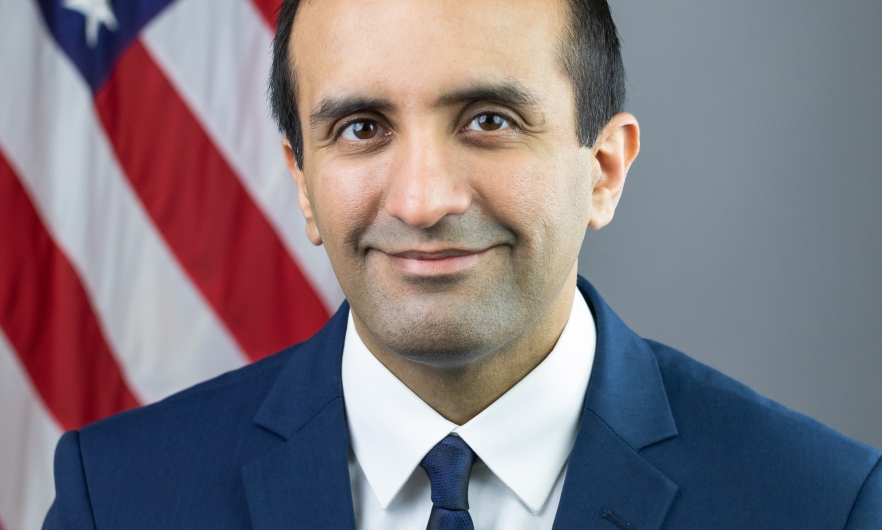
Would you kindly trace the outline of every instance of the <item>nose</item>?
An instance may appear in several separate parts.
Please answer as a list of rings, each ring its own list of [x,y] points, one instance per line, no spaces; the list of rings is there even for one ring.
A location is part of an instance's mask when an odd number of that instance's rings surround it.
[[[444,144],[444,139],[436,137],[430,133],[416,134],[401,139],[390,167],[385,202],[385,210],[387,214],[402,221],[415,228],[427,228],[433,226],[446,216],[465,213],[472,204],[472,191],[465,176],[452,167],[450,156]]]

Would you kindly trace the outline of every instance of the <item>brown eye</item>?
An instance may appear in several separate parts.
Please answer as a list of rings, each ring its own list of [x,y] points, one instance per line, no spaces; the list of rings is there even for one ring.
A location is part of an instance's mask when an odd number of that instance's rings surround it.
[[[375,137],[379,134],[380,128],[376,122],[371,120],[362,120],[351,123],[342,131],[341,135],[342,137],[352,141],[359,141],[368,140]]]
[[[484,113],[474,118],[469,124],[468,129],[471,130],[485,131],[490,132],[499,130],[510,126],[510,121],[498,114],[490,113]]]

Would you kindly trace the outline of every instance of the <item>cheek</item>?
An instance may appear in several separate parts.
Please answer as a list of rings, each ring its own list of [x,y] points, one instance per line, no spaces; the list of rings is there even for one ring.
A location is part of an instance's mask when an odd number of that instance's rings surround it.
[[[312,200],[317,226],[329,254],[332,258],[348,251],[347,244],[355,239],[371,222],[376,216],[382,195],[382,179],[378,177],[384,170],[378,164],[348,163],[335,160],[324,164],[319,163],[314,171]]]
[[[516,234],[526,250],[554,253],[562,246],[580,246],[588,221],[588,213],[590,205],[590,185],[588,172],[583,170],[578,161],[565,157],[539,157],[529,153],[477,168],[476,190],[484,208],[495,218]]]

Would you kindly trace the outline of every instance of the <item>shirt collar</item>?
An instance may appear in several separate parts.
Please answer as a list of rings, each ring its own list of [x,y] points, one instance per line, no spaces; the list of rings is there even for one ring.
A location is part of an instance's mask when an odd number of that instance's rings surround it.
[[[347,420],[352,449],[382,508],[387,508],[428,451],[444,437],[454,432],[463,438],[487,466],[535,514],[542,509],[571,451],[578,429],[581,412],[594,358],[596,334],[593,318],[583,297],[576,289],[569,319],[559,339],[545,360],[500,398],[466,424],[459,426],[443,418],[401,382],[371,354],[356,331],[350,313],[343,352],[342,375]]]

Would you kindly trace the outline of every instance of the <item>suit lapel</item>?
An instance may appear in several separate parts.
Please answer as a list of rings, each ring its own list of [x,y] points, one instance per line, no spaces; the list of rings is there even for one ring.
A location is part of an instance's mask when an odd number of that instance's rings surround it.
[[[606,425],[600,418],[589,411],[583,417],[578,439],[570,458],[565,482],[553,528],[557,530],[585,529],[614,530],[618,527],[637,530],[657,530],[661,525],[677,490],[677,486],[644,460]]]
[[[567,474],[554,526],[555,530],[583,529],[612,530],[619,528],[632,528],[636,530],[657,530],[661,526],[677,490],[677,486],[638,454],[641,449],[676,436],[677,432],[657,363],[647,343],[631,331],[611,310],[588,282],[580,277],[579,288],[591,308],[596,322],[598,335],[595,359],[579,432],[568,465]]]
[[[267,530],[327,528],[355,529],[348,465],[349,440],[345,419],[341,374],[341,360],[349,305],[345,303],[328,324],[314,337],[299,347],[282,371],[255,418],[255,422],[286,440],[276,449],[243,467],[243,478],[254,530]]]

